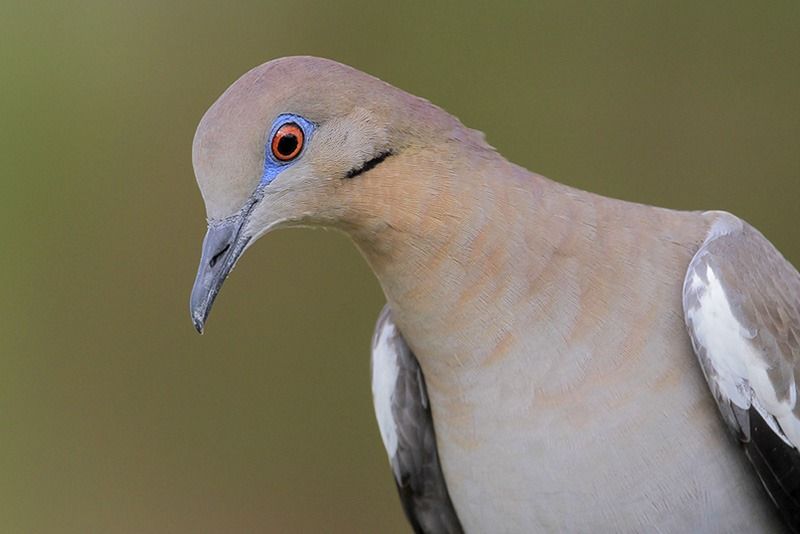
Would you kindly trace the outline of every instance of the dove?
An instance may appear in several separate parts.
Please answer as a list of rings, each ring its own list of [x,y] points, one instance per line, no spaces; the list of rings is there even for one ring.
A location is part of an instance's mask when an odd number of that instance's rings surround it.
[[[437,106],[350,67],[314,56],[276,59],[250,70],[228,88],[202,117],[193,142],[193,166],[207,212],[207,232],[189,306],[195,327],[202,333],[216,295],[241,255],[265,233],[288,227],[326,227],[348,235],[371,267],[387,299],[372,340],[372,391],[379,430],[404,509],[414,532],[774,532],[799,526],[800,428],[797,383],[800,342],[800,274],[760,232],[738,217],[722,211],[678,211],[607,198],[563,185],[507,161],[482,135]]]

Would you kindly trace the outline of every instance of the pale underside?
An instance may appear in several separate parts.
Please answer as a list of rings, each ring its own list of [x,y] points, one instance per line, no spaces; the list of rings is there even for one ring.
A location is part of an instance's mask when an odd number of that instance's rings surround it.
[[[644,287],[632,298],[650,303],[638,310],[645,317],[629,318],[630,307],[611,307],[596,320],[619,333],[606,333],[617,340],[621,354],[600,353],[589,336],[560,354],[565,366],[537,366],[536,355],[551,351],[546,338],[531,331],[524,342],[491,364],[459,378],[470,387],[460,390],[460,399],[445,398],[447,392],[428,386],[443,472],[434,483],[445,483],[457,515],[467,532],[528,532],[532,531],[613,532],[771,532],[783,526],[736,442],[725,432],[683,326],[679,295],[690,253],[681,267],[674,266],[675,282]],[[694,270],[709,258],[708,240],[686,274],[687,292],[701,297],[689,303],[686,320],[696,345],[714,348],[705,352],[725,374],[716,381],[708,377],[715,395],[745,408],[755,405],[779,441],[794,451],[795,399],[794,378],[797,312],[792,304],[775,311],[784,322],[735,325],[720,307],[719,297],[734,290],[705,272],[702,288]],[[399,383],[396,359],[403,350],[413,356],[394,323],[378,325],[372,354],[383,353],[373,372],[373,390],[379,423],[396,479],[403,468],[398,453],[398,435],[426,422],[399,418],[391,384]],[[759,250],[747,250],[753,243],[740,243],[742,255],[757,254],[759,266],[767,269],[744,283],[764,283],[780,262],[790,280],[766,289],[779,291],[783,303],[800,294],[796,271],[764,240]],[[778,333],[764,361],[751,345],[765,329]],[[752,287],[738,305],[763,307],[764,287]],[[718,221],[710,231],[719,233],[722,224],[742,224],[729,214],[709,214],[705,217]],[[624,330],[626,320],[649,329],[645,337]],[[767,369],[778,362],[783,371],[775,377]],[[714,260],[722,264],[734,260],[721,253]],[[757,314],[756,322],[775,319]],[[729,425],[738,423],[722,410]],[[577,366],[567,364],[571,358],[584,362]],[[462,411],[452,413],[457,401]],[[427,451],[411,451],[418,457]]]

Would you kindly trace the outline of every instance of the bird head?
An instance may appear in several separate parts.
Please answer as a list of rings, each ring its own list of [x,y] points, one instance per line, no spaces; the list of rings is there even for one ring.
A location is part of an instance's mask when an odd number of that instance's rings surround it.
[[[198,272],[191,295],[190,310],[195,327],[201,332],[213,303],[225,279],[245,250],[259,237],[276,228],[291,226],[325,226],[345,229],[360,228],[381,224],[374,205],[405,202],[397,188],[405,188],[406,197],[414,186],[407,180],[431,162],[444,160],[436,155],[437,147],[471,135],[456,119],[428,102],[393,87],[373,77],[333,61],[309,57],[291,57],[271,61],[249,71],[227,89],[202,117],[193,142],[193,161],[196,177],[206,206],[208,226]]]

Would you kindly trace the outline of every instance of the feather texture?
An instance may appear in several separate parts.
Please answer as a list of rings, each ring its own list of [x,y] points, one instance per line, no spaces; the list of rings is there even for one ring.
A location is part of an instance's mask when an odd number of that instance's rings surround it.
[[[375,332],[372,351],[373,393],[377,418],[403,508],[415,532],[419,534],[459,534],[463,532],[460,522],[451,501],[440,465],[431,410],[427,396],[425,381],[418,363],[391,319],[391,314],[387,305],[380,315]]]
[[[686,323],[696,352],[711,390],[727,425],[738,437],[763,484],[786,521],[795,532],[800,528],[800,453],[797,448],[800,443],[800,407],[797,396],[797,378],[800,370],[800,275],[758,231],[732,215],[719,213],[708,237],[690,263],[685,281],[683,298]]]

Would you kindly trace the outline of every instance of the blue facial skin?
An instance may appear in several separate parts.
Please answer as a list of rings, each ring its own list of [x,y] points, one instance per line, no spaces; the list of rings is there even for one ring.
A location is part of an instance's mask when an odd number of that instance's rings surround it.
[[[278,177],[280,173],[292,165],[301,158],[309,143],[317,125],[298,115],[286,113],[278,116],[273,123],[265,147],[265,154],[263,170],[259,183],[245,204],[234,218],[239,226],[243,225],[256,205],[261,201],[269,184]],[[271,146],[273,137],[279,128],[288,123],[296,123],[303,132],[303,145],[299,154],[290,161],[281,161],[273,156]],[[236,258],[244,249],[251,238],[239,239],[240,226],[234,238],[235,245],[234,252]]]
[[[246,202],[237,214],[228,218],[238,220],[240,225],[245,221],[254,208],[264,196],[266,187],[283,171],[301,158],[317,125],[298,115],[286,113],[278,116],[273,123],[264,149],[265,155],[262,173],[258,184]],[[273,138],[278,129],[288,123],[296,123],[303,132],[303,145],[299,154],[290,161],[280,161],[272,153],[271,146]]]
[[[266,186],[274,180],[278,175],[281,172],[298,160],[302,155],[309,143],[316,126],[315,124],[298,115],[292,114],[281,114],[275,120],[270,131],[265,147],[265,153],[264,166],[258,188],[260,189]],[[279,128],[288,123],[295,123],[300,127],[304,135],[303,147],[299,155],[291,161],[281,161],[275,158],[272,153],[271,146],[272,139]]]

